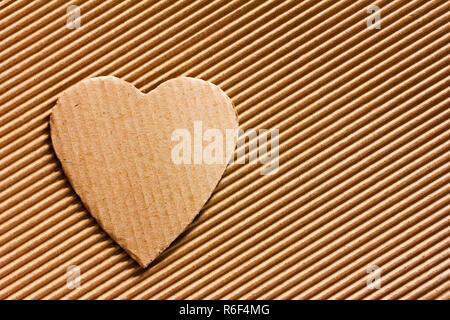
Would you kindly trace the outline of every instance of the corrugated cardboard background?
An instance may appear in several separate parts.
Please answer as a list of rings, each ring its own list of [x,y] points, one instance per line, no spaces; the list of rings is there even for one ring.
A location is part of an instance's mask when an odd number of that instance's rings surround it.
[[[203,298],[251,299],[363,298],[448,299],[450,295],[449,162],[449,1],[228,1],[0,1],[0,59],[0,299],[120,298],[161,299]],[[101,75],[115,75],[147,92],[169,78],[184,75],[208,80],[220,86],[234,100],[242,128],[280,129],[280,168],[276,175],[260,176],[258,165],[230,165],[205,209],[179,240],[145,271],[97,227],[69,186],[52,149],[48,123],[50,111],[59,93],[82,79]],[[66,268],[77,264],[82,270],[81,289],[68,290]],[[373,3],[381,7],[381,29],[367,29],[367,7]],[[66,27],[68,5],[81,6],[81,28],[72,30]],[[381,290],[367,289],[367,269],[375,265],[381,268]]]

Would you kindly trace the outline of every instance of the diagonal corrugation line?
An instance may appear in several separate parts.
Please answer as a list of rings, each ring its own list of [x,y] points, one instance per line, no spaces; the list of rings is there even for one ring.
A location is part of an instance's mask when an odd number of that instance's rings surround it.
[[[81,13],[80,28],[69,29],[67,1],[0,1],[0,249],[0,299],[448,299],[450,295],[449,102],[450,48],[450,3],[444,0],[352,1],[134,1],[73,1]],[[49,115],[59,93],[84,78],[110,74],[131,82],[145,93],[172,77],[187,76],[205,79],[221,87],[234,102],[242,129],[279,129],[279,167],[274,175],[261,175],[261,164],[230,164],[216,190],[193,224],[148,269],[142,269],[98,227],[69,185],[54,154],[49,133]],[[72,291],[67,285],[67,267],[75,265],[81,269],[81,288]],[[367,21],[373,18],[367,8],[372,5],[380,7],[380,28],[368,28]],[[367,285],[373,266],[378,268],[382,287],[376,290]]]

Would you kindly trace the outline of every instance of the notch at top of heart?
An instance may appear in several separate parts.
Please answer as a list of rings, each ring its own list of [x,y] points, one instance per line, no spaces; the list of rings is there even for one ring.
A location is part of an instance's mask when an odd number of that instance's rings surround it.
[[[118,78],[108,76],[83,80],[60,94],[50,118],[52,144],[67,178],[87,209],[103,229],[143,267],[147,266],[184,231],[200,211],[211,195],[222,176],[236,145],[236,135],[231,140],[226,138],[229,132],[238,128],[237,114],[231,101],[220,88],[209,82],[198,79],[184,77],[168,80],[149,93],[144,95],[131,84]]]

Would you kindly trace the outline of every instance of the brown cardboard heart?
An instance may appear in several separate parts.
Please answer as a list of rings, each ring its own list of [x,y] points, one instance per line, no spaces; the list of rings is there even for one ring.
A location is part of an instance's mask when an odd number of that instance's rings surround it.
[[[60,94],[51,116],[51,137],[55,151],[70,182],[86,207],[103,229],[144,268],[177,238],[193,220],[210,196],[220,179],[228,163],[228,153],[215,151],[218,157],[213,163],[202,161],[202,156],[208,145],[207,140],[197,136],[211,129],[226,136],[227,129],[238,129],[238,121],[232,102],[220,88],[206,81],[190,78],[178,78],[167,81],[148,94],[141,93],[132,85],[115,77],[101,77],[84,80]],[[186,150],[187,159],[197,159],[180,163],[171,157],[178,140],[192,145],[192,156]],[[176,130],[190,134],[192,139],[184,140],[175,134]],[[235,148],[235,139],[231,147]]]

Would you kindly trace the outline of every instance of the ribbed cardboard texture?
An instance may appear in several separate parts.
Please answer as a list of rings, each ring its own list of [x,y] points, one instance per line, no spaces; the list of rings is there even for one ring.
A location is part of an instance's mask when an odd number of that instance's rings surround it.
[[[68,28],[67,1],[20,1],[3,2],[0,8],[0,77],[0,299],[407,299],[448,299],[450,294],[449,251],[449,89],[449,2],[444,0],[382,1],[161,1],[73,1],[80,9],[80,28]],[[143,269],[97,225],[72,189],[55,155],[50,138],[49,116],[59,94],[84,79],[111,75],[127,81],[146,94],[168,79],[187,76],[210,81],[223,89],[236,107],[241,129],[279,129],[279,169],[274,175],[261,175],[261,164],[231,164],[196,220],[147,269]],[[82,282],[78,290],[67,287],[69,266],[79,266]],[[380,7],[380,28],[368,28],[368,6]],[[380,272],[381,288],[367,286],[375,266]]]
[[[205,143],[203,138],[204,132],[212,132],[225,138],[227,129],[234,133],[238,127],[236,114],[231,101],[220,88],[202,80],[185,77],[166,81],[147,95],[141,93],[129,83],[114,77],[99,77],[82,81],[60,94],[50,119],[52,144],[67,177],[79,197],[104,230],[144,268],[152,261],[178,237],[199,212],[209,198],[220,179],[228,163],[222,140],[221,147],[202,161],[209,145],[214,147],[216,141],[211,138],[213,145]],[[173,158],[173,140],[181,140],[179,153],[185,158],[184,162]],[[234,152],[236,142],[233,138],[229,154]],[[178,132],[189,133],[186,137],[173,135]]]

